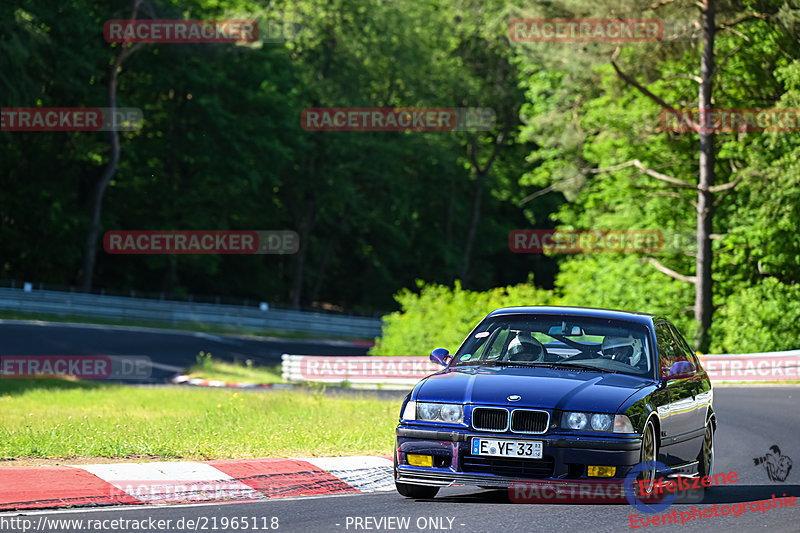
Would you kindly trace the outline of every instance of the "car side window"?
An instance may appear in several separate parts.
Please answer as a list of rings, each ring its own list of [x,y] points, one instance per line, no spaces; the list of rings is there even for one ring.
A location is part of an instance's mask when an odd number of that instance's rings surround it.
[[[682,350],[679,346],[667,323],[663,322],[656,325],[655,329],[660,365],[663,374],[667,372],[668,370],[675,362],[688,360]]]
[[[698,368],[698,362],[695,353],[691,349],[686,341],[674,325],[670,323],[670,329],[672,334],[676,341],[676,345],[679,351],[684,354],[685,359],[678,359],[681,360],[686,360],[692,363]]]

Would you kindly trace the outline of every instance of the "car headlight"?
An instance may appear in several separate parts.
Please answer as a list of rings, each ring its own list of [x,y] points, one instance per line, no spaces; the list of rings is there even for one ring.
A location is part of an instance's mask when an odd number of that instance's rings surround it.
[[[580,430],[586,427],[588,421],[588,417],[585,413],[577,412],[570,412],[565,414],[566,426],[567,428]]]
[[[593,430],[602,431],[610,431],[612,428],[612,422],[613,420],[611,416],[607,414],[593,414],[591,417],[591,426]]]
[[[414,418],[404,418],[428,421],[437,421],[449,423],[461,423],[463,419],[463,406],[459,404],[449,404],[420,402],[416,402],[416,410]]]
[[[568,412],[564,412],[562,416],[562,422],[561,427],[566,429],[583,430],[589,430],[606,432],[625,433],[634,433],[633,428],[629,418],[624,415],[615,415],[600,413]]]
[[[460,422],[462,415],[462,409],[460,405],[446,404],[448,405],[442,405],[440,412],[440,416],[441,420],[446,422],[455,423]]]

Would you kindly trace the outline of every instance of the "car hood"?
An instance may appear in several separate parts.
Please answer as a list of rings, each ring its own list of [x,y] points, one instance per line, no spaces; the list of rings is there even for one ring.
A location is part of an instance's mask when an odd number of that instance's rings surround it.
[[[424,380],[417,389],[414,399],[418,401],[428,401],[538,408],[583,411],[616,412],[627,398],[653,381],[649,379],[620,374],[598,372],[586,370],[539,367],[468,367],[447,370],[431,376]],[[507,400],[510,395],[518,395],[522,399],[512,402]]]

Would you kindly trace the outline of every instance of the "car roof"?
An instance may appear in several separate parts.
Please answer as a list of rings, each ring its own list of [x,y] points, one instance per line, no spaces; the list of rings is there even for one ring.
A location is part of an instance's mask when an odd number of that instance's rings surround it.
[[[513,315],[532,314],[603,318],[625,320],[646,324],[650,324],[654,321],[664,318],[653,314],[610,309],[585,307],[559,306],[521,306],[519,307],[507,307],[494,310],[487,317],[502,315]]]

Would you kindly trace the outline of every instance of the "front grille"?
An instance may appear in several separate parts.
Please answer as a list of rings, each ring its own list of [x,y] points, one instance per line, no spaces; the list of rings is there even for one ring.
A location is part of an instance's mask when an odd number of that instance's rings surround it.
[[[483,473],[495,474],[499,476],[515,478],[545,478],[552,477],[554,470],[554,459],[548,455],[540,459],[513,459],[468,455],[463,455],[461,462],[461,469],[465,472]]]
[[[472,415],[472,425],[475,429],[489,431],[505,431],[508,426],[508,420],[509,414],[506,409],[496,408],[479,408],[474,408]]]
[[[525,410],[517,409],[512,412],[511,419],[511,431],[519,433],[536,434],[540,434],[547,431],[549,423],[549,413],[537,410]]]

